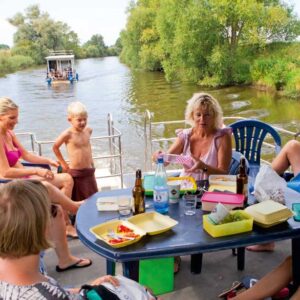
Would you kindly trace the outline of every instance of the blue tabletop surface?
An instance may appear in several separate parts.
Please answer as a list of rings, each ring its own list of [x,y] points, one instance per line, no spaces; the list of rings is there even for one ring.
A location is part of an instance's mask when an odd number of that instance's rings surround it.
[[[88,230],[94,226],[109,220],[118,218],[118,212],[98,212],[96,206],[96,201],[98,197],[112,196],[116,195],[131,195],[131,189],[123,189],[104,192],[99,192],[88,199],[80,208],[77,214],[76,222],[79,237],[83,243],[100,255],[112,261],[124,262],[148,258],[153,258],[201,253],[246,246],[259,243],[300,237],[300,222],[295,222],[292,217],[287,222],[265,229],[254,225],[253,232],[244,233],[225,237],[213,238],[203,230],[202,223],[202,211],[198,208],[195,216],[185,216],[183,212],[183,207],[182,203],[176,204],[170,204],[168,215],[179,222],[175,227],[168,231],[154,236],[145,236],[138,242],[132,245],[122,248],[113,248],[97,238]],[[300,194],[293,191],[289,191],[286,196],[288,207],[294,202],[300,202]],[[151,207],[152,201],[150,197],[147,202]],[[152,211],[150,207],[147,211]]]

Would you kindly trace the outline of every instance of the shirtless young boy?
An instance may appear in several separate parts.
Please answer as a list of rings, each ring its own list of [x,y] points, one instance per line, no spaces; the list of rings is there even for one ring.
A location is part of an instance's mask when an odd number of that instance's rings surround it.
[[[95,175],[95,169],[93,166],[92,153],[90,139],[92,133],[92,129],[86,126],[88,117],[86,108],[81,102],[72,102],[68,107],[67,114],[68,112],[68,120],[71,124],[71,127],[64,131],[56,140],[53,147],[53,150],[63,169],[63,171],[68,173],[73,177],[74,185],[72,195],[72,199],[76,201],[84,200],[98,191]],[[69,166],[64,158],[60,150],[62,144],[66,145],[69,163]]]

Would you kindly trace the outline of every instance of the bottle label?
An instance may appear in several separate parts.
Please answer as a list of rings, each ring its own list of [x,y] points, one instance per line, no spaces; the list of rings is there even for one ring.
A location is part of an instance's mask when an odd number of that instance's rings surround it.
[[[248,197],[248,185],[249,184],[245,183],[243,185],[243,193],[245,197],[246,200]]]
[[[154,190],[153,198],[155,202],[168,202],[168,190],[166,189],[162,189],[164,190]]]

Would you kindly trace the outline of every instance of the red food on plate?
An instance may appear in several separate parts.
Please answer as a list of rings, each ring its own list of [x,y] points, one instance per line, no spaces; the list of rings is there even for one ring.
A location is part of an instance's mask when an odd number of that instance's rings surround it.
[[[110,239],[108,242],[111,244],[116,244],[121,243],[125,241],[125,240],[121,238],[119,239]]]
[[[141,235],[137,234],[133,233],[135,232],[128,232],[123,234],[124,237],[137,238]]]
[[[117,233],[124,233],[133,232],[133,230],[121,224],[119,225],[118,225],[117,229]]]

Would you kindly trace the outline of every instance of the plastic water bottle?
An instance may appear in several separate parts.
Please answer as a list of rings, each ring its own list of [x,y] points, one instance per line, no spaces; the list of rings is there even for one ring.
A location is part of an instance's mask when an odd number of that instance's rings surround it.
[[[158,212],[163,214],[168,212],[169,202],[168,195],[167,176],[164,165],[163,157],[159,157],[157,161],[157,166],[154,179],[153,196],[154,209]]]

